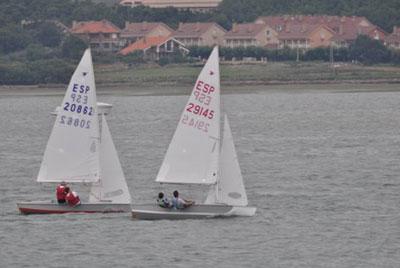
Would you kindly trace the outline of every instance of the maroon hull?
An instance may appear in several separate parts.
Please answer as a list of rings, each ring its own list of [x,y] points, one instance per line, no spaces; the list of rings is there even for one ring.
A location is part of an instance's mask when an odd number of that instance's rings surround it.
[[[61,205],[54,202],[44,201],[35,201],[31,202],[23,202],[17,203],[17,207],[22,214],[53,214],[76,213],[117,213],[130,212],[131,208],[130,204],[103,203],[84,203],[76,207],[70,207],[67,205],[61,204]]]

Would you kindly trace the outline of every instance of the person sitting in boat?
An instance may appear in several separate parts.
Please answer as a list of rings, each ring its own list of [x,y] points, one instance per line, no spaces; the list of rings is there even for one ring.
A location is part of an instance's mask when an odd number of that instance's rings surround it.
[[[81,204],[80,198],[79,197],[77,193],[69,189],[71,188],[67,187],[65,189],[66,194],[67,193],[66,197],[66,201],[69,206],[74,207],[75,207]]]
[[[169,208],[171,207],[171,203],[169,201],[167,197],[165,197],[163,192],[160,192],[158,195],[157,204],[161,207],[165,208]]]
[[[176,209],[183,209],[191,206],[195,203],[193,201],[184,199],[179,197],[179,193],[176,189],[173,193],[172,203],[172,207]]]
[[[66,194],[65,189],[67,186],[65,182],[61,182],[56,188],[56,196],[58,204],[65,204],[66,202],[65,197],[66,199],[67,192]]]

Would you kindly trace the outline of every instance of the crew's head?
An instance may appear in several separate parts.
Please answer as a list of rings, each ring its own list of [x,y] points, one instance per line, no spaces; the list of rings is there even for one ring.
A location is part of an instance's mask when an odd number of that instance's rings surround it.
[[[176,189],[173,193],[173,196],[177,198],[179,195],[179,193]]]
[[[60,185],[65,186],[68,184],[64,181],[63,180],[60,184]]]
[[[161,192],[158,194],[158,198],[162,199],[164,196],[163,192]]]
[[[64,190],[65,193],[69,193],[70,191],[70,189],[67,185]]]

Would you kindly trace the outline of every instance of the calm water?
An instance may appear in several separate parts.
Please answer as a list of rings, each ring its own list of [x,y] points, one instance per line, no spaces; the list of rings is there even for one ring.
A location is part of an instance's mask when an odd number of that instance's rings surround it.
[[[0,96],[0,200],[1,204],[0,233],[0,267],[157,267],[295,267],[400,267],[400,92],[336,92],[323,90],[318,91],[268,91],[249,94],[229,94],[222,97],[224,109],[229,115],[250,204],[258,207],[256,217],[248,218],[148,222],[131,220],[128,214],[106,215],[54,215],[22,216],[16,211],[16,200],[53,199],[53,188],[35,182],[48,137],[54,120],[49,114],[62,100],[62,96]],[[188,96],[124,96],[99,94],[98,100],[115,104],[108,121],[127,179],[134,202],[153,202],[155,194],[161,189],[154,179]],[[186,195],[194,193],[195,189],[184,189]]]

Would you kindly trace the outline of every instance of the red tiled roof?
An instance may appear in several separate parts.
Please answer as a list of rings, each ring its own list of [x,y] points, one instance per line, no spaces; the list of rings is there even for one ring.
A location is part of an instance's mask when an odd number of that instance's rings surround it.
[[[226,32],[226,30],[222,27],[216,23],[211,22],[209,23],[203,23],[198,22],[194,23],[180,23],[178,29],[173,33],[174,37],[180,38],[185,37],[199,37],[209,30],[211,27],[215,26],[219,28],[223,31]]]
[[[163,23],[159,22],[142,22],[140,23],[126,23],[126,25],[124,29],[123,29],[121,33],[122,35],[126,35],[128,34],[134,36],[134,35],[141,36],[148,34],[150,32],[159,26],[163,27],[170,31],[171,33],[175,30],[172,29],[167,25]]]
[[[249,38],[254,37],[260,32],[268,27],[264,24],[248,23],[244,23],[242,24],[234,24],[231,30],[225,34],[225,38]]]
[[[106,20],[103,20],[99,21],[94,21],[78,22],[74,23],[71,32],[75,34],[88,33],[119,33],[121,30],[116,26],[112,23]]]
[[[149,37],[143,38],[131,44],[120,51],[117,53],[124,55],[126,55],[135,51],[140,50],[146,50],[154,46],[158,46],[161,45],[171,39],[173,37],[167,36],[158,36],[156,37]]]
[[[279,32],[278,37],[280,39],[287,39],[285,40],[291,39],[295,39],[293,40],[306,38],[316,30],[322,27],[329,31],[333,34],[335,34],[333,30],[323,24],[315,25],[317,24],[294,24],[289,26],[283,31]]]
[[[259,17],[257,20],[263,21],[270,26],[274,28],[278,26],[282,26],[283,27],[287,24],[324,24],[335,31],[338,31],[340,25],[353,26],[371,26],[372,24],[364,17],[353,16],[351,17],[342,16],[344,17],[336,16],[331,16],[323,15],[319,16],[301,15],[292,16],[290,15],[285,15],[281,16],[269,16]]]
[[[367,35],[371,37],[373,37],[375,31],[382,32],[385,36],[385,32],[378,27],[371,25],[373,26],[361,27],[362,26],[356,27],[349,27],[345,28],[342,32],[337,32],[333,38],[334,40],[341,41],[354,40],[360,35]]]
[[[256,21],[261,21],[278,31],[279,36],[284,35],[287,28],[294,29],[300,25],[306,25],[306,28],[323,24],[332,30],[335,34],[333,40],[355,40],[359,34],[370,34],[377,30],[383,33],[386,33],[384,31],[370,22],[364,17],[352,16],[353,17],[327,16],[326,15],[320,16],[308,16],[298,15],[294,16],[286,15],[281,16],[271,16],[259,17]]]

